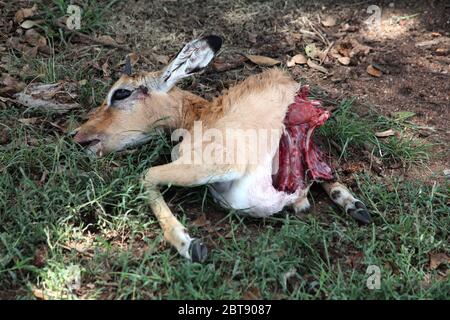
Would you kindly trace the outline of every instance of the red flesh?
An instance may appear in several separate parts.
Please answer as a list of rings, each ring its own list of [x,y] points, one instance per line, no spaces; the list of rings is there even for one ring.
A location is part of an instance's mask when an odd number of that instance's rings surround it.
[[[323,160],[324,156],[314,143],[312,137],[314,130],[326,122],[330,115],[329,111],[319,108],[321,105],[320,101],[314,100],[308,100],[309,86],[303,86],[299,91],[294,102],[289,107],[284,121],[285,127],[285,131],[280,139],[279,148],[279,170],[273,178],[273,185],[278,190],[293,194],[296,190],[305,188],[308,180],[318,180],[325,181],[333,179],[332,170],[330,166]]]

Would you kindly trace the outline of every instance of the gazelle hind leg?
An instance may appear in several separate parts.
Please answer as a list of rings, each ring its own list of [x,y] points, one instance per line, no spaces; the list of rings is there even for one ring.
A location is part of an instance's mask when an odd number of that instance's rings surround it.
[[[164,233],[164,237],[170,244],[174,246],[181,255],[196,262],[204,262],[207,256],[207,247],[198,239],[192,239],[187,232],[186,228],[181,224],[173,214],[167,205],[159,189],[160,184],[161,185],[193,186],[216,182],[232,180],[240,176],[238,169],[225,166],[209,165],[191,165],[183,164],[181,159],[176,161],[168,164],[150,168],[145,175],[143,182],[148,192],[150,207],[158,220]]]
[[[295,212],[295,214],[300,216],[301,215],[309,211],[311,207],[310,203],[307,196],[309,191],[309,187],[302,191],[302,192],[298,199],[296,200],[292,206]]]
[[[341,207],[351,216],[358,221],[364,224],[368,224],[372,222],[372,219],[370,214],[363,202],[353,196],[353,194],[342,184],[338,182],[325,182],[320,183],[332,200],[334,202]]]

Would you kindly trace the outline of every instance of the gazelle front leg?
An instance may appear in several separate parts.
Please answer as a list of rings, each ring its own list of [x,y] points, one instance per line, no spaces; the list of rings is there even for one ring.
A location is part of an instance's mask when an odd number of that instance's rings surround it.
[[[183,158],[168,164],[150,168],[147,172],[143,181],[148,191],[149,195],[150,207],[158,220],[164,233],[164,237],[170,244],[174,246],[181,255],[196,262],[204,262],[207,255],[207,247],[198,239],[192,239],[185,228],[172,213],[164,200],[159,188],[162,185],[194,186],[217,182],[231,181],[240,177],[242,172],[235,168],[228,166],[204,165],[193,165],[183,164]]]
[[[345,210],[345,212],[361,223],[368,224],[372,222],[372,219],[369,212],[363,202],[354,197],[350,191],[342,184],[338,182],[323,182],[321,184],[329,196],[334,202]]]

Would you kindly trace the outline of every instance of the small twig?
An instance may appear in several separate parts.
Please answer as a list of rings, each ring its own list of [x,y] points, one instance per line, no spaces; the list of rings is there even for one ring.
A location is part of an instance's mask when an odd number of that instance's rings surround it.
[[[329,46],[330,43],[329,42],[326,38],[326,37],[323,36],[322,32],[319,31],[308,18],[307,20],[311,28],[319,37],[323,43],[327,46]]]
[[[324,52],[323,56],[320,62],[320,65],[322,65],[328,54],[330,50],[334,44],[334,41],[330,43],[330,44]]]
[[[330,139],[329,140],[329,141],[336,149],[339,153],[342,153],[342,149],[341,146],[340,146],[334,141]]]

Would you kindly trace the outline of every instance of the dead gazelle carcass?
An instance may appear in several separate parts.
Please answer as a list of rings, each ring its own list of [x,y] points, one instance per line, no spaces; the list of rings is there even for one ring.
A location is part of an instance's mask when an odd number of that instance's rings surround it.
[[[112,87],[100,108],[78,129],[74,139],[92,153],[101,155],[145,142],[150,139],[148,133],[155,123],[170,130],[185,128],[183,139],[179,146],[178,158],[167,164],[149,168],[144,177],[143,181],[148,191],[150,207],[160,223],[166,240],[172,244],[182,256],[195,261],[204,261],[207,255],[206,246],[198,239],[191,238],[186,229],[172,213],[161,195],[159,187],[164,185],[193,186],[208,184],[216,200],[222,205],[256,217],[266,217],[278,212],[287,206],[292,206],[296,212],[302,212],[310,207],[307,195],[310,184],[314,181],[319,181],[333,201],[341,207],[351,216],[363,223],[369,223],[371,219],[365,205],[351,194],[347,188],[333,179],[332,171],[312,141],[313,130],[327,120],[329,113],[320,108],[319,101],[310,101],[307,97],[307,87],[303,87],[279,69],[273,69],[251,76],[212,101],[208,101],[194,94],[180,89],[175,86],[179,80],[203,69],[209,64],[221,46],[222,40],[216,36],[210,36],[187,43],[170,64],[160,72],[147,72],[133,73],[128,62],[122,76]],[[195,135],[198,130],[203,132],[200,139]]]

